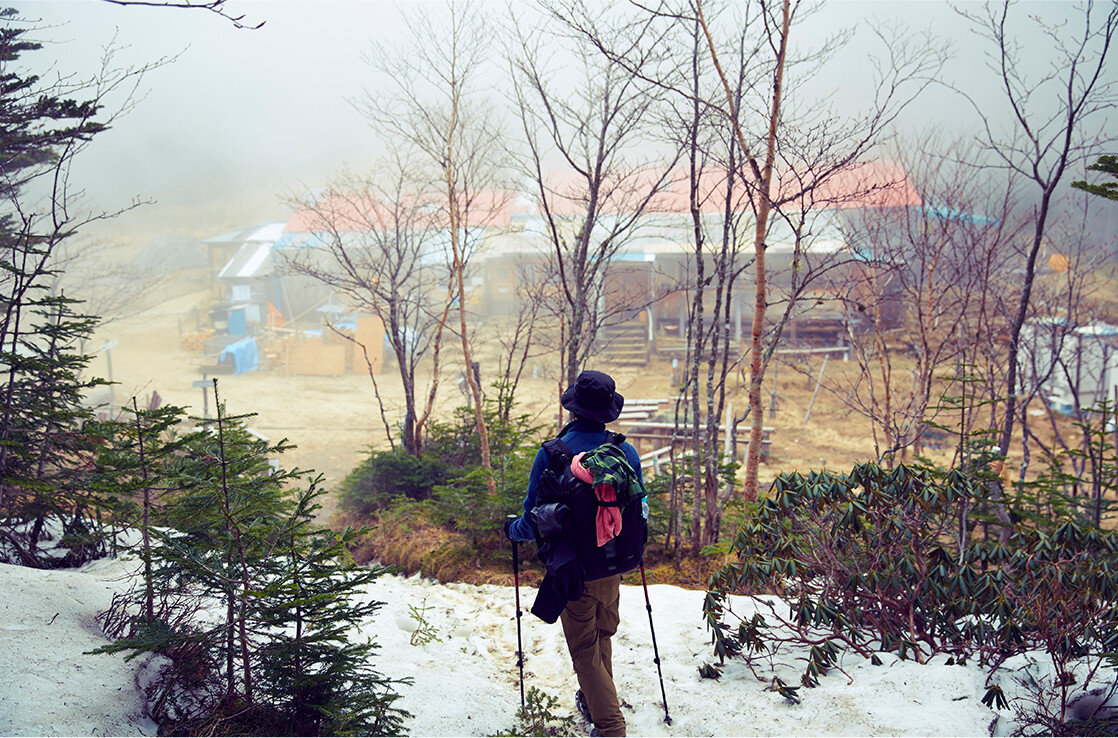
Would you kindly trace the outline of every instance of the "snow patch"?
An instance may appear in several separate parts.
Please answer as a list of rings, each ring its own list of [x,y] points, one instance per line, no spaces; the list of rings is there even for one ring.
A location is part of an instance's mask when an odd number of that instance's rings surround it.
[[[985,673],[978,665],[948,666],[939,658],[924,666],[884,653],[881,667],[848,655],[842,664],[853,680],[836,671],[823,678],[821,688],[800,690],[802,705],[792,705],[765,685],[775,674],[795,685],[803,663],[790,658],[757,678],[741,660],[728,663],[720,680],[701,679],[697,667],[714,659],[700,612],[704,593],[666,585],[649,586],[672,726],[665,724],[643,592],[639,586],[622,585],[620,630],[614,640],[614,671],[630,735],[986,735],[996,717],[999,733],[1010,731],[1011,711],[1000,714],[982,705]],[[135,563],[101,559],[79,570],[43,571],[0,564],[0,735],[154,735],[156,727],[146,716],[140,683],[153,670],[140,659],[126,663],[121,655],[85,655],[105,641],[95,616],[109,605],[113,591],[124,591]],[[384,576],[369,586],[363,596],[386,603],[357,633],[378,643],[373,666],[388,677],[412,677],[414,685],[400,687],[400,706],[416,716],[406,725],[411,736],[490,735],[513,728],[520,699],[514,590],[511,586],[442,584],[416,577]],[[521,586],[525,682],[559,698],[561,709],[575,714],[573,696],[577,688],[560,626],[543,623],[528,612],[536,590]],[[423,618],[439,638],[415,647],[409,643],[418,624],[408,607],[425,607]],[[734,611],[749,615],[750,605],[739,599]]]

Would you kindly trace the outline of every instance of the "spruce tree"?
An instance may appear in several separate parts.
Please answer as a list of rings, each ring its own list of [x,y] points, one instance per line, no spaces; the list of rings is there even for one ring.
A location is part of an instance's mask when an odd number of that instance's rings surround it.
[[[352,597],[384,571],[357,567],[346,550],[360,531],[333,532],[316,528],[313,519],[322,491],[317,477],[301,491],[291,491],[305,479],[305,471],[281,469],[269,462],[289,447],[283,442],[272,445],[251,433],[244,423],[249,416],[227,416],[214,385],[217,418],[199,421],[200,431],[184,436],[173,473],[160,517],[169,527],[147,527],[154,544],[140,557],[143,565],[137,584],[103,616],[108,630],[120,640],[101,650],[161,654],[168,659],[150,690],[152,712],[165,733],[305,735],[354,733],[398,734],[408,714],[394,707],[396,681],[380,675],[369,663],[376,646],[351,640],[352,629],[376,610],[381,603],[358,604]]]
[[[97,382],[81,378],[89,359],[78,349],[93,331],[94,318],[77,313],[76,303],[55,291],[51,258],[57,246],[72,234],[65,216],[64,187],[58,184],[74,151],[106,127],[93,119],[100,107],[96,102],[71,99],[61,83],[49,84],[20,68],[20,56],[42,48],[28,36],[31,27],[12,9],[0,9],[0,182],[0,560],[35,566],[75,565],[100,553],[102,547],[95,533],[97,524],[83,478],[93,451],[83,428],[90,415],[81,405],[82,394]],[[41,178],[54,182],[46,197],[29,195],[32,183]],[[44,546],[49,537],[62,546]]]
[[[152,526],[164,526],[166,522],[163,499],[179,490],[183,470],[193,463],[189,451],[200,443],[198,432],[183,431],[188,417],[183,409],[173,405],[141,408],[136,399],[132,397],[131,406],[122,407],[122,418],[92,423],[86,427],[96,440],[97,452],[90,484],[96,505],[102,512],[100,521],[111,529],[105,535],[111,547],[110,554],[117,554],[121,536],[127,529],[140,530],[140,539],[136,553],[143,563],[143,576],[146,592],[144,611],[146,622],[154,620],[155,605],[152,584],[152,548],[158,542],[151,534]]]
[[[93,415],[82,403],[83,393],[101,382],[82,377],[89,358],[77,349],[93,330],[94,318],[73,313],[75,303],[64,297],[47,296],[25,305],[24,331],[0,350],[0,361],[6,370],[0,395],[0,540],[0,560],[38,567],[76,566],[104,553],[97,499],[90,491],[90,465],[97,449],[86,427]]]
[[[1118,201],[1118,155],[1103,155],[1093,164],[1086,168],[1090,171],[1101,172],[1113,181],[1106,181],[1096,184],[1081,180],[1073,181],[1071,187],[1111,200]]]
[[[352,597],[386,571],[383,567],[358,567],[347,549],[363,531],[350,529],[337,533],[314,526],[313,515],[320,507],[316,500],[324,494],[318,477],[297,498],[295,508],[282,531],[279,555],[284,564],[262,594],[256,613],[269,634],[259,652],[262,692],[285,715],[289,731],[296,735],[390,735],[400,733],[406,713],[392,706],[397,698],[393,681],[377,673],[370,665],[376,646],[371,641],[355,642],[349,637],[360,622],[369,618],[383,604],[375,601],[357,602]]]

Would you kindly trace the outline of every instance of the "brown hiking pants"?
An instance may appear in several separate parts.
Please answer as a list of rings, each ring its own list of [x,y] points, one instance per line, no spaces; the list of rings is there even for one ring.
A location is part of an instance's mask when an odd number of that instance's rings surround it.
[[[620,574],[586,582],[583,596],[577,600],[569,602],[561,615],[563,629],[580,687],[586,698],[594,725],[603,736],[626,736],[626,727],[613,679],[611,637],[616,631],[619,623],[619,594]]]

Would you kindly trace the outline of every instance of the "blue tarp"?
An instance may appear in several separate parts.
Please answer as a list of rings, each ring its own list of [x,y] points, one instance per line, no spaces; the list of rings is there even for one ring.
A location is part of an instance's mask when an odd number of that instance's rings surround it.
[[[255,338],[249,337],[235,343],[230,344],[225,347],[219,356],[218,362],[224,362],[227,356],[232,357],[235,369],[233,373],[234,376],[244,372],[258,369],[258,353]]]

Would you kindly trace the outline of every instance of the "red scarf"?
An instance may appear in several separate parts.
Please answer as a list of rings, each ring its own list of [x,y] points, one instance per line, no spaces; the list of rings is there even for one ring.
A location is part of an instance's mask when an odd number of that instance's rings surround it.
[[[598,507],[596,518],[596,527],[597,545],[600,547],[615,537],[622,530],[622,514],[619,506],[612,505],[608,506],[603,505]],[[581,460],[585,453],[578,453],[571,462],[571,471],[579,479],[592,485],[599,501],[603,503],[612,503],[617,501],[616,493],[613,487],[607,483],[595,484],[593,476],[587,468],[581,464]]]

